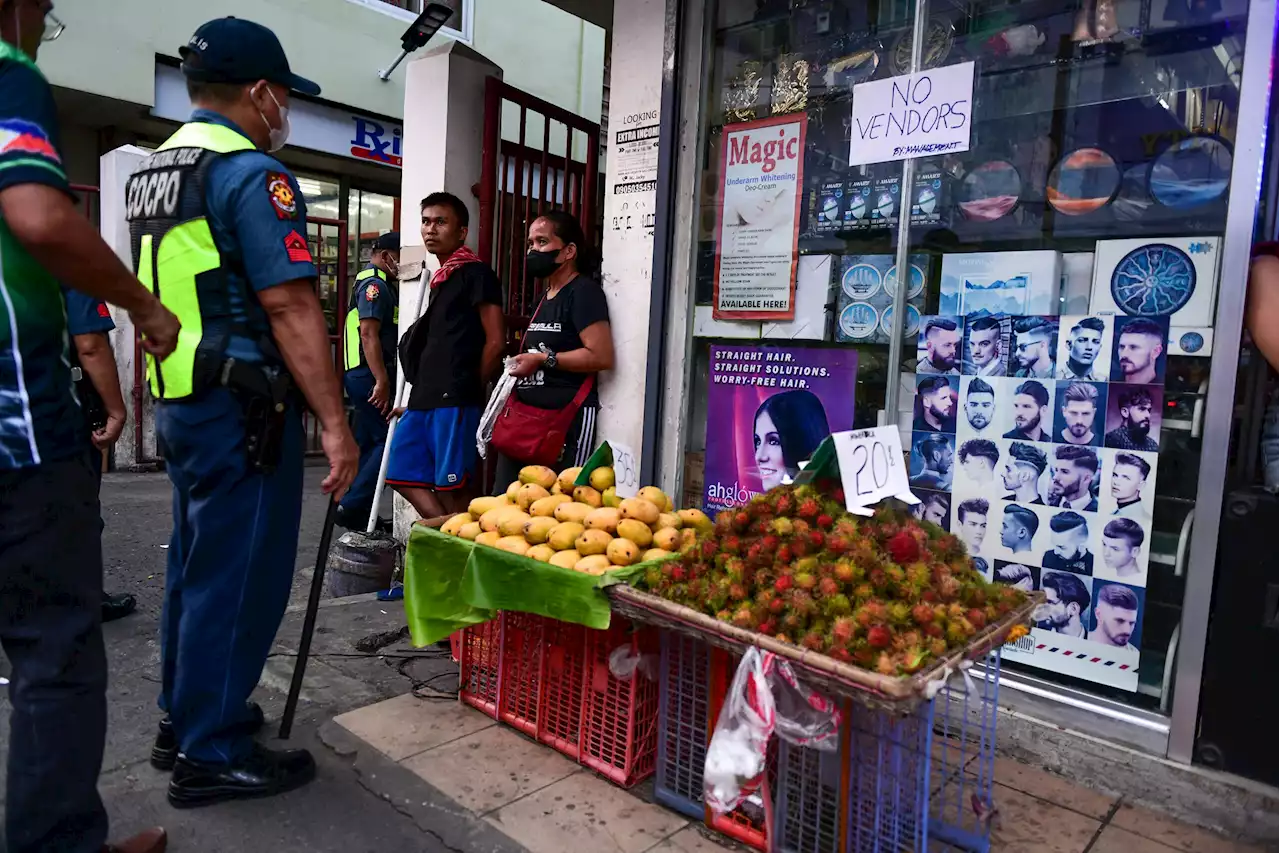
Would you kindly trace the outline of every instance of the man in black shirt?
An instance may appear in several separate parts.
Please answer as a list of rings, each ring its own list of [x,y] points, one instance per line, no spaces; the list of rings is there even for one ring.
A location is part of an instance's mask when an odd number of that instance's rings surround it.
[[[505,339],[502,292],[495,273],[465,245],[470,215],[464,203],[454,195],[441,192],[429,195],[421,202],[421,231],[426,249],[438,259],[441,267],[430,277],[430,302],[424,314],[406,333],[398,350],[406,381],[412,385],[408,403],[394,432],[386,482],[409,501],[424,519],[459,510],[476,468],[476,437],[487,384],[498,375]]]

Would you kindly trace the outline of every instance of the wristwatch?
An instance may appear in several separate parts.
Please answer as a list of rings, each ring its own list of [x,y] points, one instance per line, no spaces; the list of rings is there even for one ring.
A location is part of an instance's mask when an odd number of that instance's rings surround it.
[[[557,354],[553,351],[545,350],[546,356],[544,363],[545,367],[552,369],[556,369],[558,364]]]

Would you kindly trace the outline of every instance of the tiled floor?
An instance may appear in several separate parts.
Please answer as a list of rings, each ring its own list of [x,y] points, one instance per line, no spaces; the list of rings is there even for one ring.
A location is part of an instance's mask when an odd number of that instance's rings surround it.
[[[408,694],[337,717],[346,729],[534,853],[708,853],[728,848],[680,815],[626,792],[547,748],[459,703],[423,702]],[[1251,853],[1262,849],[1235,843],[1074,785],[1062,779],[1005,759],[996,759],[992,853]]]

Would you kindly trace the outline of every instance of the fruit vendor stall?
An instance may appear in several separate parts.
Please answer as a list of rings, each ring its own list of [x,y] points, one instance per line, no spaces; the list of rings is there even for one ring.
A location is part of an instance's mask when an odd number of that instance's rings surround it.
[[[582,469],[525,468],[502,496],[479,499],[444,523],[414,525],[406,560],[406,614],[416,644],[456,637],[461,699],[626,786],[654,775],[656,799],[758,849],[848,850],[921,849],[933,837],[967,849],[986,850],[997,686],[1001,645],[1024,634],[1036,599],[1019,590],[990,583],[972,569],[960,540],[887,500],[865,518],[849,511],[839,479],[813,471],[805,483],[781,485],[711,520],[698,509],[676,510],[663,492],[649,487],[621,497],[606,456]],[[977,757],[988,772],[973,779],[957,771]],[[931,801],[940,772],[950,788]]]

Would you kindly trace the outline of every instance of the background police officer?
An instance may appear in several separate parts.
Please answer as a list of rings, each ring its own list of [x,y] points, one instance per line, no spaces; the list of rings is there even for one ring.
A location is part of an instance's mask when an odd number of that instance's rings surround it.
[[[352,304],[344,325],[344,384],[354,410],[355,436],[360,449],[360,470],[338,509],[337,523],[363,531],[369,518],[388,431],[387,421],[393,405],[398,337],[398,280],[400,237],[398,232],[390,232],[379,237],[373,247],[369,265],[356,276]]]
[[[150,386],[158,401],[156,421],[174,491],[174,529],[169,550],[162,634],[162,708],[169,713],[153,749],[153,764],[174,767],[168,798],[178,808],[274,794],[303,785],[315,776],[315,762],[305,750],[271,751],[254,742],[251,733],[263,723],[260,709],[249,703],[288,601],[296,558],[303,477],[303,433],[294,384],[319,419],[330,470],[321,488],[340,500],[356,473],[357,449],[347,423],[315,284],[316,272],[306,239],[305,206],[295,178],[269,154],[282,148],[288,136],[291,92],[318,94],[319,86],[292,73],[280,42],[270,30],[246,20],[223,18],[202,25],[179,53],[194,109],[191,119],[142,164],[125,189],[137,273],[185,323],[176,352],[148,368]]]
[[[106,661],[101,632],[102,565],[97,492],[81,426],[83,420],[72,391],[60,281],[129,310],[147,351],[163,358],[177,346],[178,320],[127,270],[75,206],[62,163],[56,108],[51,88],[34,63],[52,4],[46,0],[0,0],[0,253],[0,514],[0,639],[11,665],[5,840],[8,853],[95,853],[104,849],[138,853],[159,853],[166,846],[163,831],[154,829],[117,847],[104,848],[109,820],[97,791],[106,731]]]
[[[124,401],[121,393],[115,359],[107,334],[116,328],[105,302],[65,287],[63,291],[66,306],[67,330],[72,340],[71,359],[76,392],[85,418],[85,430],[89,441],[90,463],[96,475],[100,494],[101,476],[105,455],[120,437],[127,419]],[[127,593],[108,594],[104,591],[101,608],[103,623],[125,617],[136,609],[136,597]],[[99,528],[104,526],[100,517]]]

